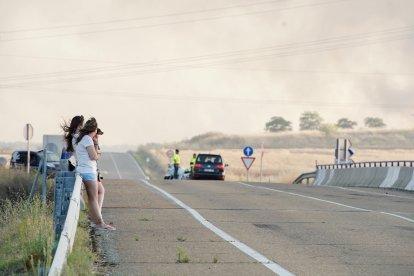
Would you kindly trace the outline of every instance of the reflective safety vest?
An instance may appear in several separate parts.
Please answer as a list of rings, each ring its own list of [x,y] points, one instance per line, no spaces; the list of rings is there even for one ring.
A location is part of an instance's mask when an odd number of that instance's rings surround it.
[[[173,164],[180,164],[180,156],[178,154],[174,153],[173,158],[172,157]]]
[[[190,166],[190,167],[194,167],[194,166],[196,162],[196,157],[194,157],[191,159]]]

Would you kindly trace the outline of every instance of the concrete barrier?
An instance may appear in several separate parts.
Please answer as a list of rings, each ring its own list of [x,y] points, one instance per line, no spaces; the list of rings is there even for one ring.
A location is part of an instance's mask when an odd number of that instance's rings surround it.
[[[324,179],[326,175],[326,171],[328,170],[317,170],[316,177],[315,182],[314,180],[314,185],[320,185],[321,183]]]
[[[321,169],[317,170],[316,179],[314,185],[340,186],[349,187],[366,187],[389,188],[414,191],[414,167],[373,167],[371,168],[355,168]]]
[[[414,191],[414,170],[412,176],[412,177],[408,184],[407,185],[405,189],[408,190]]]

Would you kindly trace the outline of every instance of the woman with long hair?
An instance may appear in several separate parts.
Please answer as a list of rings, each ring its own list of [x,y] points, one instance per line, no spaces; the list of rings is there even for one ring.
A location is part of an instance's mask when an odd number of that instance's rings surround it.
[[[74,116],[70,122],[70,125],[66,122],[62,125],[61,126],[64,132],[64,139],[67,147],[62,150],[62,159],[68,159],[69,163],[68,164],[69,168],[68,166],[69,171],[74,171],[76,167],[76,155],[74,147],[74,143],[75,143],[78,136],[79,131],[82,127],[84,122],[84,118],[81,114],[80,116]]]
[[[91,219],[98,229],[107,230],[116,230],[113,226],[105,224],[102,218],[101,210],[102,206],[104,193],[103,186],[97,179],[97,161],[100,157],[100,153],[97,149],[97,137],[98,125],[95,118],[90,118],[79,131],[79,135],[76,140],[75,144],[75,148],[77,160],[77,165],[76,170],[81,176],[85,185],[88,197],[88,204],[89,206]]]
[[[69,152],[74,152],[74,148],[73,144],[74,140],[73,138],[78,138],[76,137],[79,131],[82,127],[84,122],[84,118],[81,114],[80,116],[74,116],[70,122],[70,124],[69,125],[66,121],[62,127],[63,131],[65,132],[64,137],[64,138],[66,145],[66,151]]]

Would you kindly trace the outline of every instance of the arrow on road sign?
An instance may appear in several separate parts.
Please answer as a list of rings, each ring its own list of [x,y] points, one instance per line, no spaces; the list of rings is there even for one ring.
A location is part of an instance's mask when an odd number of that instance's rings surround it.
[[[245,166],[248,171],[249,169],[252,165],[255,159],[255,157],[241,157],[242,161]]]
[[[243,148],[243,151],[244,155],[248,157],[252,155],[254,151],[252,147],[251,146],[247,146]]]

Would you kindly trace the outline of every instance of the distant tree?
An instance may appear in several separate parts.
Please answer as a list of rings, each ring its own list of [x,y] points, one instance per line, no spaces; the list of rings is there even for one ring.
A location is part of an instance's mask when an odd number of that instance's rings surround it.
[[[357,124],[357,122],[349,120],[348,118],[343,118],[339,119],[336,125],[338,128],[347,129],[353,129]]]
[[[306,111],[302,113],[300,119],[300,130],[318,130],[323,120],[323,118],[316,112]]]
[[[371,128],[382,128],[386,127],[386,125],[381,118],[373,117],[367,117],[364,119],[364,123],[366,127]]]
[[[336,134],[338,133],[338,129],[337,125],[333,124],[321,124],[319,131],[320,131],[326,135],[328,136],[331,135]]]
[[[265,130],[271,132],[276,132],[291,131],[292,129],[291,122],[286,120],[283,117],[275,116],[271,118],[270,121],[265,124]]]

